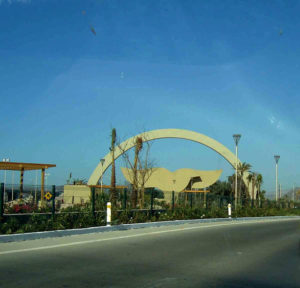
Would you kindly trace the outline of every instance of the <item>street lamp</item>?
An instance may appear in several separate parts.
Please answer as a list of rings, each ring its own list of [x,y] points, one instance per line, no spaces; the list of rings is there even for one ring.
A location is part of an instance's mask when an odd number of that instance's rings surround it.
[[[103,191],[103,167],[105,160],[103,157],[100,161],[101,163],[101,194]]]
[[[280,156],[278,155],[274,155],[274,157],[276,164],[276,202],[278,199],[278,162],[280,158]]]
[[[235,142],[236,148],[236,160],[235,171],[236,169],[235,174],[235,210],[237,206],[237,176],[238,160],[238,143],[241,137],[241,135],[239,134],[234,134],[233,137]]]

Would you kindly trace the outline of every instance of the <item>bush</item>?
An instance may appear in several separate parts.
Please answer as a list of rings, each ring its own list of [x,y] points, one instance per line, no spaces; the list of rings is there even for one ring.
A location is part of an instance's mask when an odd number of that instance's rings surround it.
[[[91,214],[89,205],[84,206],[78,205],[63,209],[60,214],[56,214],[53,220],[51,214],[47,215],[36,214],[5,217],[0,226],[0,234],[7,234],[41,231],[58,230],[96,226],[101,226],[106,224],[106,217],[105,212],[97,212],[95,216]],[[169,209],[163,212],[155,211],[150,216],[150,211],[134,211],[128,210],[120,211],[112,210],[112,225],[146,222],[165,221],[187,219],[216,218],[224,218],[228,217],[227,208],[212,207],[211,209],[199,208],[187,208],[183,206],[176,206],[174,211]],[[284,208],[274,207],[268,208],[262,205],[263,208],[255,207],[250,207],[239,208],[232,211],[232,217],[250,217],[273,216],[293,216],[300,215],[300,209],[292,208]]]

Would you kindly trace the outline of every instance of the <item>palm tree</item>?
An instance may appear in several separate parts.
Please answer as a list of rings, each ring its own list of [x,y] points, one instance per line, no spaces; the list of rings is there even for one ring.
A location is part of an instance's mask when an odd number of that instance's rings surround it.
[[[234,186],[235,182],[235,175],[234,174],[230,176],[228,176],[228,182],[231,186],[231,196],[234,195],[234,190],[235,184]]]
[[[254,193],[256,185],[257,175],[257,173],[253,172],[251,172],[252,178],[251,176],[252,180],[252,201],[254,201]]]
[[[259,200],[259,208],[260,206],[261,194],[260,190],[261,186],[263,183],[263,178],[261,174],[258,174],[256,178],[257,195],[257,197]]]
[[[112,157],[112,163],[111,178],[110,199],[113,205],[117,204],[116,203],[117,195],[116,187],[116,183],[115,164],[115,155],[114,157],[116,138],[116,129],[114,128],[112,129],[111,140],[111,145],[110,149]]]
[[[242,163],[243,164],[239,163],[238,168],[238,172],[240,173],[239,194],[238,194],[241,199],[241,193],[243,178],[244,173],[248,171],[249,171],[252,166],[248,163],[244,162]]]
[[[247,177],[248,185],[248,194],[250,197],[250,190],[249,192],[250,187],[250,183],[252,183],[252,180],[253,176],[251,172],[250,172]]]

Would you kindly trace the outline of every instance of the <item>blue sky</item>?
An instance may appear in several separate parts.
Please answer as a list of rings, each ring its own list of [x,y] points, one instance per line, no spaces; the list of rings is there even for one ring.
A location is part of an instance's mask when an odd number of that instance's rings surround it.
[[[94,1],[0,0],[0,83],[1,107],[0,126],[1,140],[0,145],[1,157],[20,162],[55,163],[58,167],[50,170],[49,184],[64,184],[70,172],[76,177],[88,179],[101,158],[108,153],[111,127],[116,127],[118,136],[122,140],[146,130],[165,128],[179,128],[193,130],[210,136],[234,151],[233,133],[243,134],[239,146],[239,158],[251,164],[254,171],[262,173],[264,178],[264,188],[270,193],[275,190],[275,169],[274,154],[280,154],[279,171],[279,181],[284,189],[290,189],[294,183],[300,187],[299,95],[300,87],[300,1],[205,1],[151,0],[125,1],[103,0]],[[234,172],[225,160],[210,149],[194,143],[181,140],[161,140],[153,143],[151,154],[158,166],[174,170],[184,167],[198,169],[223,169],[222,180]],[[30,184],[35,177],[35,173],[27,173],[24,180]],[[120,184],[124,181],[118,169],[117,177]],[[109,182],[109,170],[104,177],[104,182]],[[121,167],[122,161],[118,160],[117,167]],[[96,35],[92,34],[91,27],[96,31]]]

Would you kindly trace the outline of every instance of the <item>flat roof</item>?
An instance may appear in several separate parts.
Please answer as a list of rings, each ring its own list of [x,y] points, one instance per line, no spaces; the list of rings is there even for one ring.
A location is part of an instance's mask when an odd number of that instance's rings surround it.
[[[18,171],[25,170],[35,170],[46,169],[54,167],[56,167],[56,165],[54,164],[48,164],[34,163],[30,163],[12,162],[0,162],[0,170],[14,170]]]

